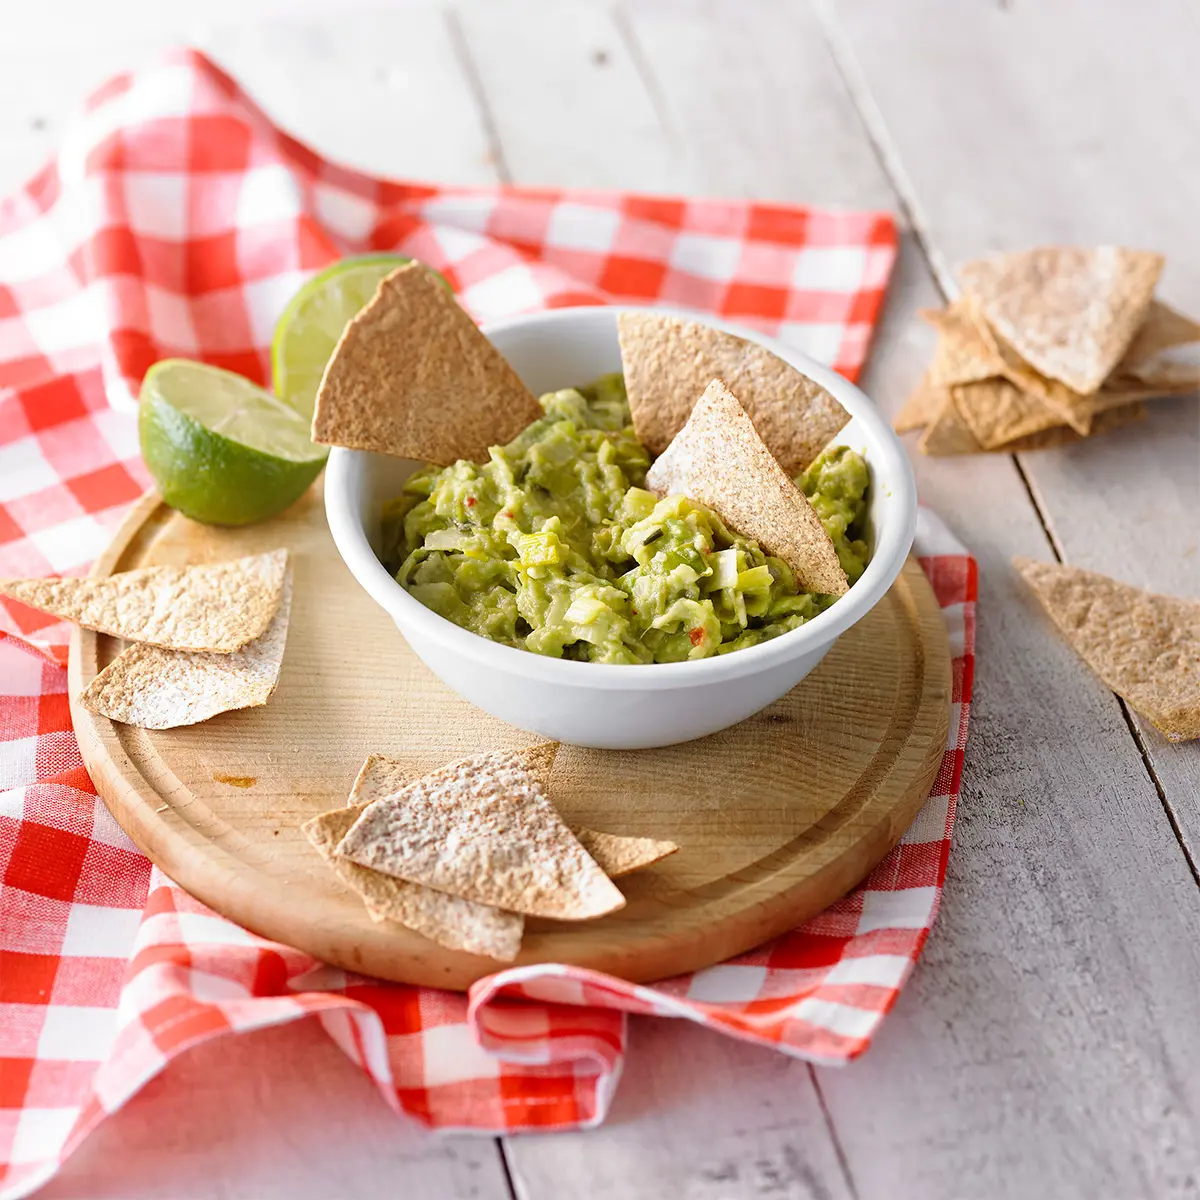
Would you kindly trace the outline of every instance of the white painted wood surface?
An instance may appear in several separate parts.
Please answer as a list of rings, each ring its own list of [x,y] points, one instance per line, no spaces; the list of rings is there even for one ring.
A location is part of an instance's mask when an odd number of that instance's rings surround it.
[[[1200,898],[1167,809],[1188,845],[1200,848],[1200,744],[1173,748],[1135,722],[1055,639],[1007,567],[1011,554],[1052,555],[1180,594],[1200,594],[1200,433],[1194,400],[1177,400],[1120,437],[1042,455],[916,462],[923,499],[947,518],[981,560],[979,672],[964,794],[942,914],[920,967],[869,1055],[844,1071],[818,1070],[695,1030],[635,1022],[630,1060],[611,1122],[591,1133],[505,1139],[502,1161],[495,1142],[418,1136],[312,1046],[308,1100],[291,1066],[260,1056],[261,1091],[231,1083],[228,1106],[244,1116],[224,1139],[196,1142],[182,1128],[190,1077],[186,1061],[84,1148],[46,1195],[370,1196],[391,1189],[415,1196],[622,1197],[1101,1197],[1194,1196],[1200,1176]],[[932,339],[913,314],[951,283],[947,265],[980,252],[1048,240],[1124,240],[1168,251],[1167,297],[1200,312],[1200,266],[1191,237],[1200,183],[1190,146],[1200,120],[1193,65],[1200,60],[1200,15],[1179,0],[629,0],[464,0],[369,7],[313,0],[211,0],[202,13],[150,0],[113,0],[102,8],[75,0],[22,12],[20,34],[0,40],[0,193],[39,165],[80,92],[161,46],[187,39],[213,52],[291,130],[333,156],[397,176],[688,191],[904,209],[914,220],[865,384],[892,411],[927,361]],[[326,1173],[332,1157],[353,1153],[344,1178]]]

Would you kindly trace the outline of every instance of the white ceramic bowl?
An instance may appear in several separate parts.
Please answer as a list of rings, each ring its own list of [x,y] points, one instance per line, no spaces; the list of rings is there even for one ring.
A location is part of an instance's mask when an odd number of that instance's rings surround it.
[[[666,745],[700,737],[738,723],[785,694],[814,669],[842,633],[861,618],[884,596],[905,562],[913,540],[917,511],[915,486],[908,460],[895,434],[863,393],[832,371],[777,341],[716,320],[680,313],[764,345],[828,389],[853,417],[836,440],[863,453],[871,469],[870,516],[872,558],[862,577],[837,603],[807,624],[776,639],[731,654],[675,664],[609,665],[555,659],[501,645],[462,629],[423,606],[395,582],[376,556],[382,502],[397,495],[416,463],[337,447],[329,455],[325,486],[327,518],[338,551],[359,583],[390,615],[415,652],[448,686],[486,711],[514,725],[559,741],[600,748],[636,749]],[[621,368],[617,331],[617,307],[562,309],[515,318],[486,327],[485,331],[535,394],[587,382]]]

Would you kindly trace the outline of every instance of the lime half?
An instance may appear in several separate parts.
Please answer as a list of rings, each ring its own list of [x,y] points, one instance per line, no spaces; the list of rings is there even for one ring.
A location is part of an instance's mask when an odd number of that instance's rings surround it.
[[[397,255],[380,255],[342,260],[323,271],[307,282],[290,302],[277,323],[272,346],[272,381],[276,394],[305,417],[311,419],[316,395],[325,367],[346,325],[374,295],[380,280],[412,259]]]
[[[139,429],[141,451],[165,502],[192,519],[214,525],[244,525],[271,517],[298,499],[320,473],[328,450],[310,441],[308,421],[293,408],[239,375],[198,362],[175,359],[155,363],[145,375],[140,392]]]

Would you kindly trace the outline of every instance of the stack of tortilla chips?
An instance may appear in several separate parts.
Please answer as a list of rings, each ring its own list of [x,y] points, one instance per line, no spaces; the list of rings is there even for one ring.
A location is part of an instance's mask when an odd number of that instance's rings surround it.
[[[894,422],[898,432],[924,429],[919,448],[930,456],[1054,448],[1121,427],[1145,416],[1145,400],[1195,391],[1200,385],[1200,325],[1153,298],[1163,264],[1161,255],[1111,246],[1092,248],[1044,247],[966,263],[958,272],[963,295],[946,308],[921,314],[939,331],[939,344],[929,371]]]
[[[134,570],[101,578],[0,580],[0,593],[62,619],[133,643],[96,676],[78,698],[85,708],[110,719],[155,730],[197,723],[224,711],[265,705],[278,684],[291,608],[292,578],[285,549],[226,562],[188,567],[161,566]]]
[[[350,793],[348,806],[319,815],[304,825],[304,832],[341,880],[359,895],[373,920],[396,922],[443,946],[503,961],[513,961],[520,949],[526,914],[571,921],[597,918],[622,907],[626,901],[611,879],[657,862],[678,850],[673,842],[569,829],[546,796],[557,743],[545,743],[518,753],[482,753],[417,777],[396,760],[375,753],[367,758]]]

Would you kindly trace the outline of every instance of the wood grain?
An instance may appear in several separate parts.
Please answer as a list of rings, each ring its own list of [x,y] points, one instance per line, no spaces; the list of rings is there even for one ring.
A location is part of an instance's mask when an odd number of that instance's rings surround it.
[[[506,1140],[506,1152],[518,1198],[579,1196],[594,1200],[630,1200],[643,1197],[659,1200],[735,1200],[740,1197],[795,1198],[799,1200],[854,1200],[807,1064],[765,1048],[738,1043],[687,1022],[631,1018],[627,1063],[609,1119],[601,1129]],[[580,1180],[571,1191],[568,1181]]]
[[[405,982],[460,988],[497,969],[492,961],[437,947],[398,925],[376,923],[320,859],[298,827],[310,816],[343,803],[365,755],[378,751],[408,761],[415,775],[478,750],[525,747],[532,736],[485,715],[438,683],[344,567],[327,531],[319,485],[279,519],[242,529],[213,529],[171,513],[151,494],[135,507],[94,569],[97,575],[151,565],[220,561],[284,545],[290,549],[295,589],[282,677],[270,704],[179,729],[149,732],[72,708],[75,728],[89,773],[119,824],[173,880],[237,923],[343,967]],[[529,921],[518,963],[567,962],[641,981],[666,977],[723,960],[789,929],[851,889],[897,841],[928,795],[947,737],[950,680],[949,653],[942,616],[922,571],[911,561],[885,600],[838,641],[816,672],[762,714],[703,741],[653,751],[604,752],[563,745],[554,764],[548,792],[568,823],[621,834],[672,839],[680,852],[620,882],[628,904],[610,917],[579,923]],[[78,629],[73,633],[69,685],[73,698],[119,650],[118,640]]]
[[[905,183],[928,242],[947,265],[990,251],[1047,242],[1092,243],[1110,241],[1160,250],[1168,257],[1160,294],[1189,313],[1200,313],[1200,283],[1192,215],[1200,198],[1200,167],[1178,153],[1180,131],[1200,127],[1200,105],[1190,65],[1200,51],[1200,11],[1178,0],[1152,0],[1129,11],[1079,0],[1050,0],[1035,4],[964,4],[951,0],[851,0],[826,7],[836,14],[895,159],[903,163]],[[1068,562],[1173,595],[1200,596],[1200,405],[1191,397],[1153,403],[1149,422],[1063,450],[1021,456],[1023,469],[1060,557]],[[1194,862],[1200,861],[1200,747],[1174,747],[1140,717],[1134,717],[1148,762]],[[913,79],[936,81],[936,86],[913,86]]]
[[[980,557],[979,668],[963,796],[940,922],[917,972],[870,1054],[850,1072],[816,1072],[861,1197],[1178,1195],[1199,1166],[1195,1114],[1200,1111],[1189,1032],[1199,980],[1196,889],[1136,748],[1124,735],[1120,707],[1038,618],[1009,569],[1010,554],[1052,554],[1036,510],[1019,496],[1011,460],[916,461],[922,498],[947,516]],[[993,248],[995,232],[1035,205],[1045,220],[1005,236],[1005,245],[1053,238],[1103,194],[1058,190],[1078,164],[1066,147],[1029,149],[1084,109],[1049,57],[1030,67],[1028,40],[995,50],[1000,6],[856,3],[827,5],[863,110],[886,139],[880,152],[918,216],[935,264]],[[1056,511],[1091,529],[1093,542],[1128,546],[1134,531],[1118,514],[1120,493],[1172,499],[1173,451],[1160,444],[1165,482],[1124,437],[1083,447],[1084,457],[1113,454],[1111,475],[1080,470],[1074,490],[1051,500],[1038,485],[1054,464],[1078,461],[1079,450],[1024,457],[1023,463],[1053,531]],[[866,384],[893,412],[914,369],[897,370],[888,355],[926,363],[932,341],[913,318],[903,274]],[[998,73],[1048,71],[1025,140]],[[1079,9],[1080,26],[1113,53],[1131,20],[1087,20]],[[1062,5],[1014,5],[1030,38],[1030,22],[1062,20]],[[1120,73],[1104,80],[1116,96],[1143,85]],[[1019,154],[1016,178],[1001,179]]]

